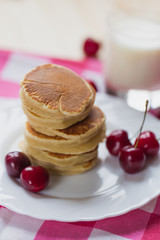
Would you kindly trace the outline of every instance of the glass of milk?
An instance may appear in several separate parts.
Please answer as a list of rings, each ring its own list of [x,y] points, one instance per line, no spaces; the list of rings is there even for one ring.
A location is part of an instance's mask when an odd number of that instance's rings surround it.
[[[129,11],[124,12],[120,11],[115,14],[109,16],[108,20],[107,43],[105,66],[107,79],[106,78],[107,90],[108,92],[125,97],[129,105],[140,110],[144,110],[145,102],[148,98],[153,107],[160,106],[160,90],[158,95],[156,90],[160,88],[160,18],[156,17],[156,14],[151,14],[140,11]]]

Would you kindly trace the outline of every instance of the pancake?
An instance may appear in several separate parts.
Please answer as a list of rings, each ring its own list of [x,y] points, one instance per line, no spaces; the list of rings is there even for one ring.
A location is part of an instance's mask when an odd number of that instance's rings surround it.
[[[98,160],[97,161],[98,144],[104,140],[106,127],[105,122],[105,117],[102,111],[97,107],[93,106],[95,99],[95,91],[91,85],[89,84],[82,78],[70,70],[64,67],[52,64],[46,64],[35,68],[25,75],[24,79],[21,82],[20,96],[22,101],[22,108],[28,119],[25,126],[24,133],[25,138],[20,147],[24,153],[26,153],[30,159],[33,165],[39,165],[47,168],[51,174],[64,175],[69,175],[78,174],[87,171],[95,166]]]
[[[91,102],[87,107],[84,112],[80,115],[76,116],[72,116],[68,117],[64,116],[59,116],[55,115],[54,117],[50,118],[43,117],[36,114],[27,106],[26,106],[24,102],[22,105],[23,110],[27,117],[32,127],[36,130],[48,135],[54,135],[54,133],[51,133],[56,129],[63,129],[67,128],[80,121],[86,118],[89,114],[91,112],[94,101],[94,97]],[[47,129],[46,127],[47,125]]]
[[[25,133],[25,137],[28,144],[40,149],[48,151],[57,153],[72,154],[79,154],[90,151],[94,150],[97,146],[103,139],[105,135],[105,117],[102,111],[97,107],[93,107],[91,112],[89,116],[85,119],[66,129],[60,130],[54,130],[54,136],[50,136],[42,133],[40,133],[40,129],[35,126],[37,131],[33,129],[29,122],[26,123]],[[43,128],[45,133],[51,129]]]
[[[85,115],[85,111],[88,107],[90,110],[94,102],[95,92],[91,86],[83,79],[79,76],[70,70],[66,68],[57,65],[49,64],[39,66],[34,69],[26,75],[21,83],[21,89],[20,94],[23,104],[30,112],[35,114],[44,118],[54,118],[58,120],[65,118],[73,117],[77,116],[76,122],[85,118],[89,112],[89,110]],[[73,123],[71,120],[70,122],[71,126]]]
[[[37,165],[41,166],[45,168],[49,171],[50,174],[57,175],[63,175],[61,176],[67,175],[71,175],[80,174],[84,172],[88,171],[94,167],[95,167],[98,161],[98,159],[97,158],[90,160],[90,161],[75,165],[69,168],[64,170],[65,169],[58,168],[54,166],[51,164],[47,163],[43,163],[40,161],[32,157],[30,157],[30,159],[33,165]]]
[[[22,108],[25,108],[32,113],[33,113],[41,117],[44,117],[48,119],[53,119],[53,117],[57,119],[61,119],[70,117],[75,118],[77,115],[77,117],[83,113],[84,111],[85,113],[86,108],[92,107],[94,103],[95,99],[95,91],[93,87],[87,83],[89,86],[92,92],[93,96],[91,100],[84,110],[79,114],[75,115],[71,115],[69,116],[68,114],[66,115],[59,111],[51,110],[52,109],[47,109],[47,107],[39,104],[35,102],[35,103],[31,101],[32,100],[28,97],[28,93],[25,92],[23,88],[23,86],[20,90],[20,95],[22,102],[22,103],[24,107]]]
[[[30,145],[24,140],[21,144],[20,147],[24,153],[25,153],[29,156],[39,160],[42,164],[50,164],[54,166],[63,170],[67,169],[77,164],[87,162],[93,159],[93,158],[97,158],[97,148],[90,152],[88,152],[81,154],[63,154],[50,152],[38,149]]]
[[[102,126],[97,132],[95,136],[88,140],[88,138],[78,139],[77,141],[69,139],[66,139],[59,136],[49,136],[39,133],[32,129],[28,122],[27,122],[25,130],[25,138],[28,144],[33,146],[36,148],[48,151],[57,153],[70,154],[80,154],[94,150],[103,139],[105,136],[105,122]]]
[[[47,128],[46,126],[33,124],[32,121],[29,121],[32,128],[36,131],[43,134],[50,136],[58,136],[62,137],[66,139],[70,139],[74,140],[79,139],[83,140],[82,139],[87,137],[92,138],[102,126],[105,121],[105,117],[103,113],[98,107],[94,106],[93,106],[89,115],[83,120],[65,129],[61,130],[55,129],[51,127],[47,123]]]

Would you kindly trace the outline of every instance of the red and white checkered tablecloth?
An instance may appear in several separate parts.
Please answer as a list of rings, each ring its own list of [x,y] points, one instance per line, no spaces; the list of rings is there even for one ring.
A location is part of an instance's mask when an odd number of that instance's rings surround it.
[[[69,223],[36,219],[18,214],[2,206],[0,208],[0,240],[33,240],[70,239],[89,239],[122,240],[127,239],[140,240],[160,240],[160,196],[143,207],[118,217],[109,218],[97,221]],[[85,59],[81,61],[73,61],[50,58],[47,57],[8,51],[0,51],[0,110],[1,108],[1,104],[9,98],[17,98],[19,90],[19,81],[23,78],[24,74],[37,65],[44,64],[49,62],[59,64],[70,68],[87,79],[92,79],[98,87],[99,91],[104,92],[105,89],[101,63],[97,60],[93,59]]]

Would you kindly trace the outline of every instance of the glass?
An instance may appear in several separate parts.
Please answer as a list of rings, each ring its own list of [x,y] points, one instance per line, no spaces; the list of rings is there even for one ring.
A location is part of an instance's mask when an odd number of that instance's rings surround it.
[[[135,9],[132,5],[129,9],[119,8],[113,10],[108,13],[107,28],[107,41],[105,55],[106,53],[105,62],[106,78],[107,92],[119,96],[124,97],[129,105],[139,110],[144,110],[145,102],[148,98],[149,99],[151,107],[155,107],[160,106],[160,15],[154,11]]]

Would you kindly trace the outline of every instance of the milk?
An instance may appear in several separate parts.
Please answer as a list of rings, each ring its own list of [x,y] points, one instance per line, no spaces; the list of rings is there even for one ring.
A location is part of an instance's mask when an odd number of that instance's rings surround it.
[[[135,88],[133,89],[145,89],[153,87],[160,83],[160,23],[155,21],[149,20],[133,17],[124,18],[113,21],[108,34],[107,57],[107,74],[108,84],[115,88],[122,89],[126,88],[127,89]]]

